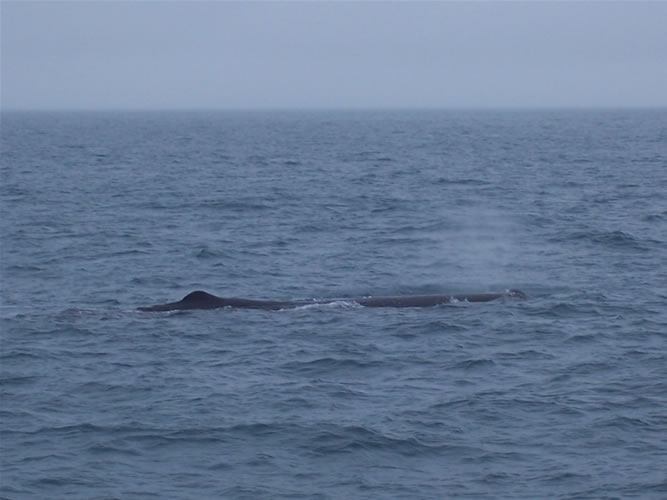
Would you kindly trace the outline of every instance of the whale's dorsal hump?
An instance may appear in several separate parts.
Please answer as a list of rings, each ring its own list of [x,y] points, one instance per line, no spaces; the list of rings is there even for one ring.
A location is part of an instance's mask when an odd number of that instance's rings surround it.
[[[181,302],[190,302],[197,301],[197,302],[205,300],[216,297],[204,291],[198,290],[190,293],[183,298]]]

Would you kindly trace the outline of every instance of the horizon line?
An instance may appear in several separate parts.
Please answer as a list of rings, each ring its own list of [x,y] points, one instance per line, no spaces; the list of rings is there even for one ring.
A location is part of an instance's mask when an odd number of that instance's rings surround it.
[[[0,106],[0,113],[33,112],[60,112],[71,113],[84,112],[109,113],[118,112],[126,113],[137,112],[228,112],[242,113],[265,112],[386,112],[467,111],[581,111],[586,110],[593,111],[636,110],[640,111],[656,110],[667,110],[667,104],[659,104],[657,105],[544,105],[538,106],[516,105],[481,106],[370,106],[366,107],[358,106],[344,106],[338,107],[316,106],[244,107],[105,107],[4,107]]]

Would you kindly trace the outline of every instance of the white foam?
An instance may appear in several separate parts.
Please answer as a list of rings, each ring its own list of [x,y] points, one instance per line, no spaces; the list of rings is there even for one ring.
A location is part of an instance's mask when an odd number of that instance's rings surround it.
[[[310,304],[301,305],[295,308],[289,308],[292,309],[302,310],[317,309],[358,309],[364,307],[357,302],[353,300],[346,300],[342,299],[329,302],[314,302]]]

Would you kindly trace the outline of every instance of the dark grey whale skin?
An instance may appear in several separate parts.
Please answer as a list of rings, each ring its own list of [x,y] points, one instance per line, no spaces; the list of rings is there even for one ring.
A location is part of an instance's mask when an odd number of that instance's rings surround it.
[[[342,301],[352,301],[366,307],[430,307],[450,303],[454,301],[481,302],[486,302],[505,297],[521,299],[525,299],[526,295],[518,290],[509,290],[502,293],[464,294],[452,295],[393,296],[384,296],[363,298],[302,301],[277,301],[219,297],[203,291],[196,291],[192,292],[179,301],[151,306],[139,307],[137,310],[151,312],[196,309],[212,309],[228,307],[233,308],[276,310],[295,308],[308,305],[325,304]]]

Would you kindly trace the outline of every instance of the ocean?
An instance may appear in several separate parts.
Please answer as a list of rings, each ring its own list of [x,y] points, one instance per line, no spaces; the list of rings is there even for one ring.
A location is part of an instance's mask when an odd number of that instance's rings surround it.
[[[592,499],[667,499],[667,110],[622,110],[123,112],[3,112],[1,118],[0,497],[4,499],[368,499],[519,498]],[[276,300],[345,298],[363,296],[493,292],[520,288],[529,299],[450,304],[431,308],[365,308],[347,300],[280,311],[220,309],[146,313],[136,307],[178,300],[195,289],[218,295]]]

